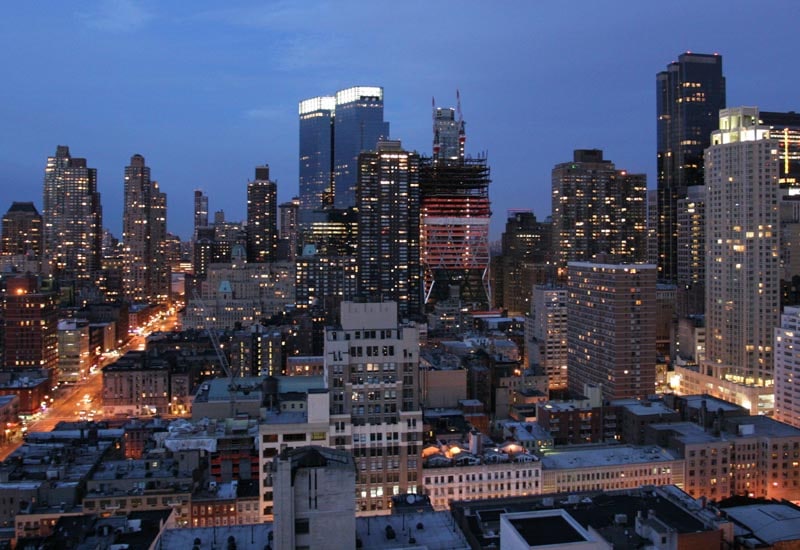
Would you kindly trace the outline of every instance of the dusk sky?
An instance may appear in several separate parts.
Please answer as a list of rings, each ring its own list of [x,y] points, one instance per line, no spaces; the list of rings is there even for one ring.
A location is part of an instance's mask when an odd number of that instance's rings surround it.
[[[192,234],[192,190],[201,189],[209,195],[209,211],[225,210],[227,220],[242,221],[246,211],[246,184],[258,164],[269,163],[282,203],[298,193],[298,101],[354,85],[384,86],[386,120],[406,148],[431,153],[431,97],[441,106],[453,106],[459,88],[467,128],[467,154],[487,153],[491,169],[492,239],[500,237],[508,209],[532,209],[540,220],[550,214],[550,172],[555,163],[570,161],[575,148],[600,148],[620,169],[647,173],[649,188],[655,188],[655,75],[683,51],[723,54],[728,106],[753,105],[772,111],[800,110],[799,32],[800,2],[763,0],[575,1],[415,1],[249,2],[98,0],[74,2],[40,1],[4,3],[0,40],[4,83],[0,88],[0,210],[3,214],[13,201],[34,201],[41,212],[44,165],[60,143],[97,169],[106,227],[121,237],[123,170],[134,153],[141,153],[168,197],[168,229],[186,239]]]

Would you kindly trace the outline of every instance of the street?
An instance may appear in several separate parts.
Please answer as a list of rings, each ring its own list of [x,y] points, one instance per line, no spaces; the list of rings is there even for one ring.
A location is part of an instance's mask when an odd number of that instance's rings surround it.
[[[177,312],[164,318],[153,321],[139,334],[133,335],[131,339],[118,350],[118,355],[109,353],[102,356],[96,369],[85,380],[73,385],[63,385],[56,390],[52,397],[52,404],[34,420],[27,423],[27,432],[49,432],[61,421],[103,420],[102,393],[102,368],[114,362],[120,356],[131,350],[145,349],[146,336],[153,330],[170,331],[178,326]],[[0,445],[0,461],[4,460],[23,443],[22,438]]]

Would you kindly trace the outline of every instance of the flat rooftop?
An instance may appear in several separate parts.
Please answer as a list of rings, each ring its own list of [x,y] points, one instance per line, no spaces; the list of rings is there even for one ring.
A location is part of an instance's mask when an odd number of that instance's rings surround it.
[[[552,513],[536,513],[522,517],[507,520],[532,548],[543,546],[560,545],[588,540],[565,516],[565,512],[559,510]]]
[[[263,550],[270,541],[269,537],[273,529],[272,523],[260,523],[258,524],[196,528],[177,528],[165,530],[161,538],[159,548],[178,548],[189,549],[193,547],[195,539],[200,539],[200,548],[225,548],[229,537],[234,537],[237,550]]]
[[[724,433],[719,436],[714,435],[696,424],[689,422],[677,422],[679,423],[655,424],[650,425],[650,429],[658,431],[674,432],[677,439],[685,444],[710,443],[728,440]]]
[[[372,550],[406,548],[425,548],[429,550],[467,550],[471,548],[462,533],[454,524],[449,512],[417,512],[411,513],[356,518],[356,536],[362,543],[362,548]],[[386,539],[386,525],[391,525],[396,535],[395,539]],[[411,537],[416,541],[408,544]]]
[[[588,446],[580,449],[564,451],[554,450],[546,451],[541,460],[543,469],[573,469],[607,467],[616,465],[653,463],[674,461],[678,459],[672,453],[658,446],[633,446],[619,445],[621,446],[599,447]]]
[[[740,526],[746,527],[752,534],[765,543],[772,545],[781,541],[793,541],[800,540],[800,509],[792,505],[774,503],[776,504],[761,504],[723,508],[723,512]]]

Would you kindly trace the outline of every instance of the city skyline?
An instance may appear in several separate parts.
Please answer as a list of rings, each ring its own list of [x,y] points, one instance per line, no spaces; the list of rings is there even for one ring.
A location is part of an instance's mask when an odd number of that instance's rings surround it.
[[[298,195],[298,101],[358,84],[384,87],[384,119],[391,124],[391,139],[402,139],[404,147],[424,155],[431,154],[431,96],[440,107],[454,106],[459,89],[469,137],[465,151],[473,157],[486,151],[492,171],[492,240],[498,239],[509,208],[531,208],[540,220],[550,214],[550,169],[577,148],[598,148],[633,173],[646,173],[650,190],[656,187],[656,105],[654,76],[683,52],[720,53],[724,58],[728,105],[754,105],[767,112],[796,110],[794,73],[783,70],[799,6],[787,1],[747,4],[680,2],[651,15],[649,7],[633,2],[616,3],[613,9],[579,2],[564,7],[514,3],[501,12],[489,5],[407,3],[397,12],[361,2],[345,5],[240,2],[220,10],[209,2],[196,3],[194,13],[156,3],[115,0],[80,5],[13,5],[1,25],[7,72],[1,111],[5,121],[0,157],[6,167],[0,179],[0,210],[16,202],[34,201],[40,212],[45,160],[60,145],[67,145],[98,171],[98,188],[103,200],[104,225],[119,237],[122,233],[123,168],[132,154],[141,152],[153,168],[162,190],[170,196],[168,230],[188,239],[192,232],[192,193],[199,188],[209,197],[209,211],[225,210],[227,220],[245,220],[247,182],[253,166],[268,163],[277,182],[279,203]],[[730,29],[762,29],[770,40],[744,40]],[[373,24],[387,15],[392,24]],[[414,41],[408,37],[413,22]]]

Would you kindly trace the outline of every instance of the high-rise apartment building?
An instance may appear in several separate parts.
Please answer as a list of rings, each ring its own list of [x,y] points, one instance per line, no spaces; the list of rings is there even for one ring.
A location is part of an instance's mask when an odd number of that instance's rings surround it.
[[[548,378],[548,388],[553,389],[562,389],[567,387],[568,346],[567,341],[567,288],[544,285],[537,285],[533,289],[530,311],[530,315],[526,320],[526,348],[530,364],[538,364],[543,368]]]
[[[665,70],[656,75],[657,99],[657,160],[659,277],[664,280],[675,281],[677,277],[677,201],[686,197],[687,187],[704,184],[704,160],[703,153],[710,143],[711,132],[717,129],[718,113],[726,104],[725,79],[722,72],[722,56],[715,54],[711,55],[686,52],[679,56],[678,60],[669,64]]]
[[[269,179],[269,165],[255,167],[255,180],[247,184],[247,258],[249,262],[271,262],[277,260],[277,184]]]
[[[420,174],[421,202],[421,255],[424,271],[424,299],[427,304],[448,299],[455,288],[458,292],[457,300],[472,309],[486,309],[492,305],[492,295],[489,277],[489,225],[491,213],[489,195],[490,171],[485,157],[472,158],[465,156],[465,126],[460,114],[456,118],[456,110],[451,108],[434,108],[433,157],[421,159]]]
[[[706,328],[707,335],[706,373],[716,378],[724,378],[738,384],[763,387],[770,385],[773,378],[773,330],[778,325],[780,304],[778,187],[779,169],[777,140],[769,139],[769,128],[759,124],[759,113],[756,107],[740,107],[719,111],[719,129],[711,135],[712,142],[705,155],[706,181]]]
[[[371,303],[342,302],[340,325],[326,329],[324,354],[327,386],[330,390],[332,441],[335,448],[351,451],[358,466],[356,484],[356,511],[362,514],[379,514],[389,511],[392,495],[418,492],[421,487],[421,466],[422,412],[420,406],[419,360],[419,327],[412,324],[398,324],[397,304],[393,302]]]
[[[125,168],[124,184],[123,237],[123,290],[125,298],[131,302],[164,303],[169,299],[170,283],[170,270],[166,258],[166,229],[167,201],[166,194],[160,191],[158,183],[150,179],[150,168],[146,166],[144,156],[136,154],[131,157],[130,165]]]
[[[92,274],[100,268],[102,244],[102,211],[100,201],[100,194],[97,190],[97,169],[87,167],[86,159],[71,157],[68,146],[58,146],[55,156],[48,157],[44,179],[43,204],[44,241],[46,258],[51,263],[58,278],[64,284],[91,280]]]
[[[1,251],[3,255],[20,255],[31,254],[35,259],[40,259],[43,250],[42,218],[32,202],[18,202],[14,201],[2,218],[2,247]]]
[[[419,226],[420,220],[419,181],[419,158],[417,154],[403,150],[400,141],[380,141],[376,151],[364,152],[359,155],[358,199],[357,204],[359,293],[373,301],[390,300],[396,301],[401,319],[421,314],[422,296],[420,262]]]
[[[780,326],[775,329],[774,419],[800,428],[800,386],[797,382],[800,378],[800,307],[786,307],[782,313]]]
[[[335,96],[321,96],[301,101],[299,105],[300,125],[300,158],[299,167],[300,199],[299,222],[303,228],[308,228],[312,222],[323,220],[322,210],[332,207],[346,209],[355,205],[358,173],[358,156],[363,151],[375,150],[378,140],[389,138],[389,123],[383,121],[383,89],[379,87],[359,86],[338,91]]]
[[[608,263],[632,263],[643,262],[647,260],[646,198],[646,174],[630,174],[624,170],[618,170],[612,162],[604,159],[602,150],[589,150],[574,150],[573,162],[559,163],[552,171],[552,194],[553,250],[557,267],[563,270],[569,262],[584,261],[598,261]]]
[[[567,375],[569,389],[580,394],[584,391],[584,385],[601,386],[603,399],[640,398],[655,392],[656,351],[656,266],[651,264],[607,264],[576,262],[568,265],[567,335],[568,349]]]
[[[29,274],[6,279],[6,289],[3,300],[4,336],[4,367],[11,369],[46,369],[52,373],[55,379],[55,370],[58,365],[58,296],[56,292],[42,288],[37,277]]]

